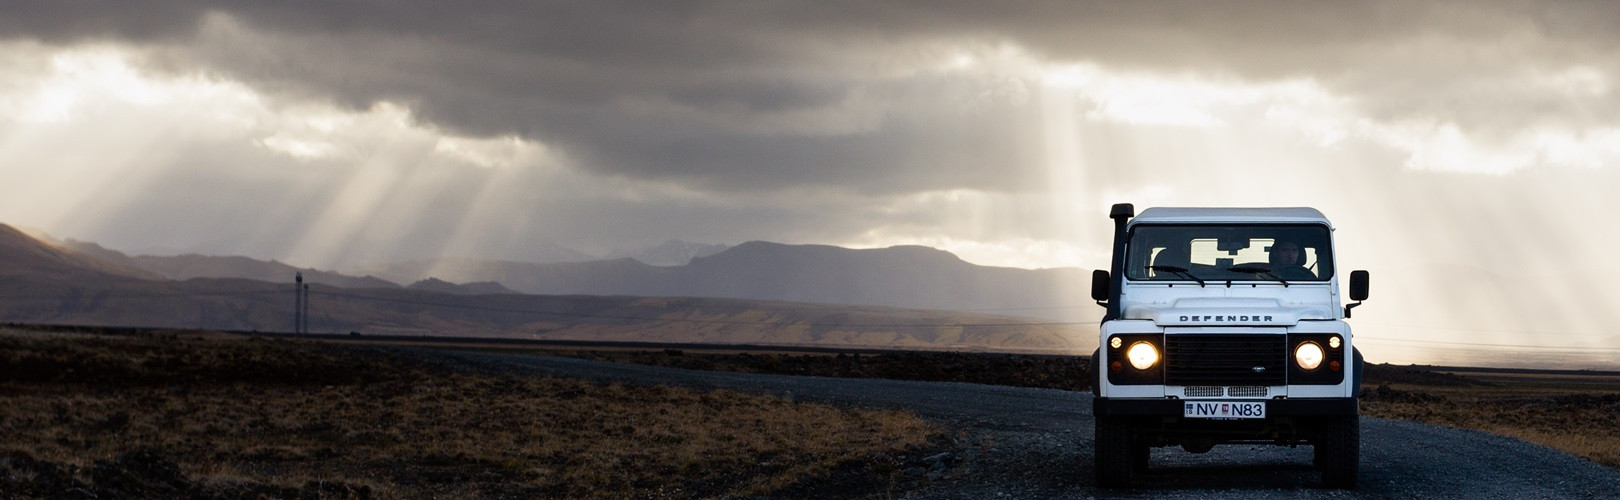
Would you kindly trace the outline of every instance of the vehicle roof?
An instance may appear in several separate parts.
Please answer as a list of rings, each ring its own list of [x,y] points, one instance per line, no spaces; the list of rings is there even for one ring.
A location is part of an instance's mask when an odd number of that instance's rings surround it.
[[[1131,223],[1177,223],[1200,222],[1232,223],[1249,222],[1278,223],[1313,223],[1330,224],[1324,215],[1314,208],[1302,207],[1243,208],[1227,207],[1152,207],[1144,210],[1133,219]]]

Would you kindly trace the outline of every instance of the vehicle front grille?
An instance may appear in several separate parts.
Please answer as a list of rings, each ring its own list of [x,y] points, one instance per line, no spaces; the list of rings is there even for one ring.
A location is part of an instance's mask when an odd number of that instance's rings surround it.
[[[1286,381],[1286,336],[1265,334],[1221,335],[1174,334],[1165,336],[1165,384],[1189,386],[1228,385],[1259,386],[1284,385]]]
[[[1227,389],[1227,395],[1235,397],[1266,397],[1269,393],[1269,388],[1262,386],[1234,386]]]

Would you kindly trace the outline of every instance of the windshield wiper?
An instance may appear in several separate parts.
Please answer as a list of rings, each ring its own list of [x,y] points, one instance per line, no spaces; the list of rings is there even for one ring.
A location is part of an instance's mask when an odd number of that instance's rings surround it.
[[[1228,271],[1245,273],[1264,276],[1279,282],[1285,287],[1289,286],[1288,282],[1268,269],[1257,267],[1245,266],[1228,267]]]
[[[1146,269],[1157,271],[1169,272],[1177,274],[1194,281],[1198,283],[1201,288],[1205,286],[1205,282],[1191,273],[1189,269],[1183,268],[1178,266],[1164,265],[1149,265]]]

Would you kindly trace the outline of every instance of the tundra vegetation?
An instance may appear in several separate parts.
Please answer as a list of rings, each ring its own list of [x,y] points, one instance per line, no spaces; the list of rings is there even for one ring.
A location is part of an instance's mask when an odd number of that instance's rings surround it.
[[[924,484],[928,473],[913,464],[948,447],[949,431],[904,412],[851,409],[730,392],[599,384],[574,380],[453,372],[380,347],[250,338],[206,332],[114,335],[0,329],[0,497],[546,497],[879,496]],[[1368,364],[1361,399],[1362,414],[1480,430],[1521,438],[1620,468],[1620,373],[1452,369]],[[694,369],[828,376],[971,382],[1086,391],[1090,365],[1084,357],[985,353],[891,352],[877,354],[713,353],[688,350],[545,350],[531,352]]]
[[[842,408],[732,392],[601,384],[567,379],[462,373],[416,361],[383,348],[297,341],[254,339],[207,333],[108,335],[0,330],[0,497],[532,497],[661,497],[865,495],[924,479],[923,473],[904,467],[908,458],[943,446],[944,430],[909,413]],[[831,474],[838,474],[837,490],[825,491]]]
[[[1620,373],[1606,372],[1471,369],[1367,364],[1360,399],[1362,415],[1485,431],[1551,447],[1620,470]],[[936,381],[950,381],[1089,391],[1090,363],[1086,357],[1045,355],[892,351],[876,354],[707,353],[669,350],[658,351],[554,350],[555,354],[602,360],[697,369],[842,377],[870,377]]]

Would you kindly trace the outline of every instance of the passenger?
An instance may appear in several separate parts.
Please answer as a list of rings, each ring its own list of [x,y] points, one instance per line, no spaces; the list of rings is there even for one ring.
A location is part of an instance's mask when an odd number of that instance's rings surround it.
[[[1188,271],[1190,267],[1190,258],[1187,251],[1174,247],[1168,247],[1161,250],[1154,256],[1152,267],[1161,269],[1152,269],[1156,277],[1171,276],[1177,276]]]

